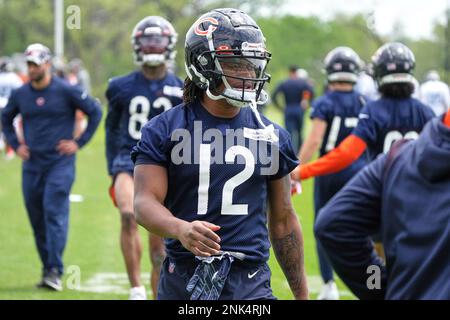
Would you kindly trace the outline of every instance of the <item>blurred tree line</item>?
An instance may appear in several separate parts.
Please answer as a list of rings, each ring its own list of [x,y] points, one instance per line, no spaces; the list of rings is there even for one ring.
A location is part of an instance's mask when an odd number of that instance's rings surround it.
[[[109,78],[129,72],[134,68],[132,57],[130,38],[132,29],[139,20],[148,15],[160,15],[172,22],[179,35],[176,63],[176,72],[184,78],[184,53],[183,49],[185,33],[199,15],[213,8],[222,7],[235,7],[243,10],[256,19],[266,36],[268,49],[272,52],[273,58],[269,65],[269,71],[272,75],[272,81],[268,89],[272,91],[276,83],[285,77],[289,65],[296,64],[308,71],[320,93],[324,78],[322,71],[322,62],[327,52],[337,46],[350,46],[367,62],[378,47],[386,41],[402,41],[415,52],[417,62],[416,76],[420,82],[428,69],[437,69],[443,76],[446,51],[446,25],[435,23],[432,39],[411,40],[399,33],[389,38],[380,37],[369,24],[369,15],[362,14],[353,16],[338,15],[330,21],[324,22],[315,17],[281,16],[276,11],[285,0],[152,0],[132,0],[121,2],[114,0],[64,0],[65,9],[74,4],[80,8],[81,16],[80,29],[65,29],[65,55],[67,59],[81,58],[91,75],[94,94],[102,98]],[[54,28],[53,23],[53,0],[0,0],[0,55],[10,55],[16,52],[23,52],[27,44],[34,42],[41,42],[53,49]],[[70,13],[65,13],[66,19]]]

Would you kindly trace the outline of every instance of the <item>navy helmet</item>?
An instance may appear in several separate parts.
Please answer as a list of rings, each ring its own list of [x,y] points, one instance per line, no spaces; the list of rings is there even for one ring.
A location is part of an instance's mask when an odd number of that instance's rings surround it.
[[[137,23],[132,32],[131,38],[132,42],[134,60],[137,65],[145,64],[149,66],[158,66],[164,63],[173,61],[175,57],[176,53],[175,47],[177,39],[177,34],[172,24],[165,19],[159,16],[148,16]]]
[[[415,65],[415,58],[413,52],[404,44],[396,42],[391,42],[380,47],[375,53],[372,58],[372,64],[374,77],[376,80],[379,86],[391,83],[409,83],[414,84],[415,80],[413,73]]]
[[[263,89],[265,83],[270,80],[270,76],[266,72],[266,67],[272,55],[266,49],[264,34],[252,18],[240,10],[228,8],[223,8],[211,11],[201,16],[191,27],[187,32],[185,46],[185,67],[188,76],[196,86],[206,91],[207,95],[213,100],[224,99],[232,105],[238,107],[245,107],[252,101],[263,105],[267,100],[268,96]]]
[[[356,83],[362,65],[362,61],[356,52],[352,49],[348,47],[340,46],[330,51],[327,55],[324,61],[327,78],[329,82],[343,82]]]

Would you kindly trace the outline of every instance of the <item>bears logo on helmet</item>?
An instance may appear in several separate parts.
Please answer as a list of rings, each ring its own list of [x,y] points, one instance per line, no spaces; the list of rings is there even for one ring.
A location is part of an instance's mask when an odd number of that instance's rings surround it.
[[[208,33],[209,32],[213,32],[217,29],[217,25],[220,23],[217,20],[217,19],[210,17],[206,17],[202,19],[200,19],[196,22],[196,26],[194,30],[195,34],[202,36],[206,36]],[[203,30],[200,29],[200,25],[205,23],[206,22],[210,22],[210,24],[207,29],[204,26]]]

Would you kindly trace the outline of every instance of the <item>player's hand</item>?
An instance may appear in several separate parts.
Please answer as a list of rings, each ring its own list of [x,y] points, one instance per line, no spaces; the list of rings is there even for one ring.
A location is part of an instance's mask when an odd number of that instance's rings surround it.
[[[60,140],[56,148],[60,155],[71,155],[76,153],[79,149],[78,144],[73,140]]]
[[[297,166],[290,174],[292,181],[300,181],[300,166]]]
[[[16,153],[21,159],[25,161],[29,159],[30,157],[30,152],[28,146],[24,144],[22,144],[17,148]]]
[[[220,247],[219,243],[221,238],[214,232],[220,229],[220,226],[215,225],[205,221],[199,221],[195,220],[197,221],[188,222],[183,225],[179,233],[178,238],[184,247],[195,255],[197,256],[206,257],[219,254]]]
[[[295,195],[296,194],[301,194],[302,192],[302,188],[300,182],[296,181],[295,181],[291,179],[291,196]]]

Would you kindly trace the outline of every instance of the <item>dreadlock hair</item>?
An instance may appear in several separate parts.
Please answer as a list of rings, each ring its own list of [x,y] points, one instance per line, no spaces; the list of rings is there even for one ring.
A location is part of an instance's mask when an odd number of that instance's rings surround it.
[[[414,86],[412,83],[406,82],[404,83],[392,83],[384,84],[380,86],[378,91],[383,95],[381,96],[397,99],[408,98],[413,94],[414,90]]]
[[[196,100],[201,98],[203,96],[204,90],[195,85],[195,83],[188,77],[186,77],[184,82],[183,93],[183,101],[185,105],[192,103]]]

